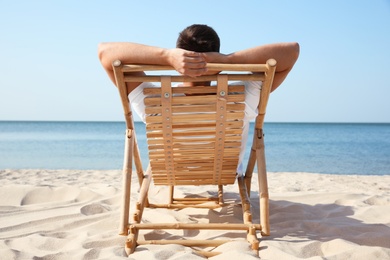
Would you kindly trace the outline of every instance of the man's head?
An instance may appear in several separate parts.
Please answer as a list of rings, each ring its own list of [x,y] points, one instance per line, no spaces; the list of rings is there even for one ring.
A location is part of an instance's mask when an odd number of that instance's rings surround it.
[[[190,26],[189,26],[182,31],[179,35],[177,40],[176,47],[179,48],[191,51],[200,52],[220,52],[220,40],[218,35],[213,28],[206,25],[195,24]]]

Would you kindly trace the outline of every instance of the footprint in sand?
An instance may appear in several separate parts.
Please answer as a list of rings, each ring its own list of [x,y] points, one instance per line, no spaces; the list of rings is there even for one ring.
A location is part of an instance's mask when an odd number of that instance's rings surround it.
[[[386,197],[382,196],[379,196],[375,195],[365,200],[364,203],[368,204],[369,205],[389,205],[390,203],[390,199]]]
[[[91,204],[83,206],[80,210],[81,213],[88,216],[89,215],[101,214],[106,212],[111,211],[111,209],[107,207],[97,203],[93,203],[95,204]]]

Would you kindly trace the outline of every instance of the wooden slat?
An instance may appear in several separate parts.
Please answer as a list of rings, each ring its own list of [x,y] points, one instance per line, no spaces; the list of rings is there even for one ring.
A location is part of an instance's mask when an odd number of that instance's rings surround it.
[[[198,143],[200,144],[212,142],[212,143],[215,142],[215,136],[209,135],[202,136],[200,135],[189,138],[191,137],[186,137],[185,139],[177,137],[174,136],[174,140],[172,140],[176,143],[180,143],[185,144],[187,143],[190,144],[195,145]],[[152,138],[148,139],[148,144],[160,144],[162,140],[161,138]],[[239,135],[229,135],[228,138],[229,141],[239,141],[241,140],[241,136]]]
[[[171,119],[169,120],[172,120],[172,124],[188,122],[193,123],[197,121],[215,121],[216,119],[216,114],[214,113],[201,113],[197,114],[193,114],[191,115],[183,114],[173,114]],[[236,113],[228,113],[227,116],[226,120],[242,120],[245,114],[244,112],[238,112]],[[161,122],[162,118],[161,116],[147,116],[145,119],[146,123],[156,123]]]
[[[206,133],[215,133],[215,129],[213,132],[213,128],[207,127],[201,127],[203,128],[195,129],[181,128],[177,129],[173,129],[173,134],[178,136],[183,135],[187,135],[187,133],[194,135]],[[162,133],[162,130],[160,129],[154,129],[152,130],[147,130],[147,134],[148,134],[152,135],[149,137],[154,137],[152,136],[153,134],[157,135]],[[241,129],[240,127],[230,127],[226,129],[228,130],[230,134],[234,134],[235,133]]]
[[[199,173],[200,174],[193,174],[195,173],[190,174],[180,175],[180,172],[176,173],[179,174],[173,178],[169,178],[165,173],[165,175],[161,173],[159,176],[157,173],[155,177],[154,175],[154,182],[157,183],[162,184],[169,185],[177,183],[181,183],[182,184],[187,183],[191,185],[208,185],[223,184],[222,180],[223,181],[226,181],[230,183],[234,183],[236,179],[234,175],[235,173],[234,171],[230,171],[230,172],[222,176],[221,177],[220,181],[218,180],[213,180],[213,172],[211,169],[209,172],[205,171],[203,175]],[[192,175],[192,177],[189,176]]]
[[[186,162],[180,163],[175,163],[175,164],[179,170],[186,171],[194,171],[203,169],[203,167],[208,167],[211,165],[209,161],[208,163],[207,161],[205,162],[198,162],[195,164],[191,164],[191,162],[187,163]],[[227,170],[232,168],[237,163],[238,159],[237,157],[235,160],[233,158],[230,162],[229,160],[229,164],[225,163],[227,161],[224,161],[224,164],[222,168],[223,170]]]
[[[205,170],[206,169],[212,169],[207,167],[212,167],[212,164],[209,162],[203,162],[198,164],[196,164],[192,169],[190,163],[185,164],[187,165],[179,164],[174,163],[178,171],[195,172],[200,172]],[[164,170],[162,163],[154,163],[154,161],[152,158],[153,163],[153,167],[157,169],[161,169]],[[228,167],[228,165],[225,166]]]
[[[181,160],[174,160],[173,162],[174,164],[183,167],[181,168],[186,168],[195,167],[192,169],[196,169],[204,165],[208,165],[213,157],[204,158],[207,160],[198,160],[203,158],[202,156],[199,156],[199,158],[189,157],[185,158],[185,157]],[[236,154],[231,154],[225,157],[221,160],[225,163],[224,164],[221,168],[228,167],[229,167],[238,161],[238,155]],[[153,157],[150,161],[152,162],[153,166],[158,167],[163,167],[163,163],[164,163],[163,159],[157,157]],[[199,166],[197,165],[199,162]]]
[[[262,81],[266,78],[265,77],[263,73],[258,73],[260,74],[231,74],[228,76],[228,80],[231,81]],[[172,82],[196,82],[211,81],[215,80],[215,75],[209,75],[204,76],[201,76],[194,78],[183,76],[172,76]],[[161,76],[146,75],[144,76],[128,76],[125,74],[124,78],[124,82],[158,82],[161,80]]]
[[[192,105],[214,103],[216,99],[215,95],[203,95],[201,96],[179,96],[173,97],[172,101],[172,105],[174,106],[181,105]],[[157,97],[145,97],[144,102],[145,106],[157,106],[161,105],[161,98]],[[243,95],[229,95],[227,98],[227,102],[244,102],[245,100],[245,96]]]
[[[159,176],[158,173],[155,174],[154,179],[155,181],[160,180],[165,180],[186,181],[191,181],[191,182],[197,179],[200,180],[210,183],[210,184],[217,183],[218,180],[212,180],[213,174],[213,168],[208,169],[202,172],[193,172],[177,171],[175,172],[175,176],[174,178],[170,178],[165,174],[161,173]],[[234,173],[235,174],[234,168],[224,174],[221,173],[221,179],[235,179]],[[234,177],[229,177],[232,176]]]
[[[153,180],[162,179],[183,180],[192,181],[195,179],[203,179],[211,184],[213,184],[212,178],[213,174],[213,168],[206,169],[203,171],[194,172],[182,171],[177,171],[175,176],[174,178],[170,178],[162,169],[158,168],[154,169],[151,170],[155,171],[153,178],[155,179]],[[235,179],[235,169],[224,169],[221,174],[225,177],[223,178],[232,179],[230,178]]]
[[[182,185],[188,184],[191,185],[208,185],[223,184],[223,182],[225,182],[234,183],[236,179],[234,175],[235,173],[234,171],[230,171],[230,172],[222,176],[221,176],[220,180],[213,180],[213,171],[211,170],[207,172],[205,171],[203,175],[199,174],[197,174],[191,173],[192,177],[188,176],[191,174],[181,176],[179,171],[177,174],[179,174],[173,178],[168,178],[168,176],[163,174],[158,175],[154,176],[154,183],[162,185],[169,185],[173,184],[174,185],[179,183]]]
[[[197,171],[179,170],[177,171],[174,179],[183,179],[192,180],[195,178],[206,179],[210,180],[213,175],[213,167],[211,166],[209,167],[205,167],[203,171]],[[170,177],[166,174],[165,173],[165,169],[163,169],[159,167],[152,167],[152,170],[155,171],[153,177],[155,180],[159,178],[162,179],[169,179]],[[229,168],[223,170],[222,174],[226,175],[230,178],[235,178],[235,169]]]
[[[202,172],[190,172],[192,173],[177,171],[174,178],[171,178],[162,172],[158,172],[158,170],[154,175],[154,181],[158,182],[169,181],[185,181],[192,182],[192,184],[194,180],[201,180],[203,184],[208,183],[211,185],[217,183],[219,183],[212,179],[213,175],[213,168],[208,169],[210,170],[206,170]],[[221,179],[231,180],[235,180],[235,173],[234,168],[233,170],[227,171],[223,174],[220,175],[222,175]]]
[[[174,165],[176,165],[180,168],[185,169],[194,170],[194,171],[201,168],[199,167],[204,167],[208,166],[211,160],[211,158],[205,158],[208,160],[196,160],[195,161],[193,157],[191,158],[184,159],[179,162],[178,160],[174,160]],[[221,169],[227,169],[232,166],[238,162],[238,157],[237,155],[233,155],[230,157],[225,157],[223,160],[224,164]],[[165,170],[163,163],[164,163],[163,159],[159,158],[155,159],[156,158],[153,158],[150,160],[153,166],[154,167],[159,168],[163,170]],[[202,163],[198,162],[201,161]]]
[[[204,179],[208,182],[212,182],[212,179],[208,180],[209,177],[210,179],[213,175],[214,169],[210,168],[203,171],[190,171],[192,172],[186,171],[177,171],[175,176],[176,177],[171,179],[183,180],[187,179],[187,180],[191,181],[197,178],[200,179]],[[235,169],[233,168],[229,168],[227,169],[223,169],[221,172],[224,178],[228,178],[228,179],[232,178],[235,179]],[[153,171],[156,171],[153,178],[155,179],[155,180],[159,178],[162,179],[170,179],[166,173],[158,168],[157,168]]]
[[[173,146],[174,152],[176,151],[180,152],[182,151],[184,152],[193,150],[198,149],[196,150],[207,149],[213,149],[214,142],[202,143],[188,142],[186,143],[175,143]],[[159,151],[163,149],[164,149],[162,142],[158,144],[152,144],[148,145],[148,149],[153,153],[155,151]],[[229,144],[225,144],[226,149],[227,148],[240,148],[241,144],[241,141],[240,143],[238,139],[237,141],[233,142],[229,142]]]
[[[215,104],[206,104],[202,105],[182,106],[173,106],[172,108],[172,112],[175,113],[181,112],[182,113],[190,113],[209,112],[215,110]],[[243,103],[229,103],[231,104],[227,104],[227,111],[244,111],[245,109],[245,104]],[[161,107],[159,106],[149,106],[145,108],[145,113],[148,114],[154,114],[156,115],[161,114]]]
[[[177,171],[175,178],[171,178],[162,171],[158,170],[160,169],[155,169],[156,173],[153,174],[156,176],[153,176],[154,180],[159,180],[157,179],[166,180],[164,179],[180,180],[185,181],[183,180],[191,181],[191,182],[195,179],[199,179],[203,180],[212,184],[214,183],[212,179],[213,173],[213,168],[203,171],[195,172],[181,171]],[[226,169],[221,173],[225,179],[235,179],[235,169]]]
[[[174,131],[172,132],[172,136],[176,137],[195,136],[205,136],[215,135],[215,129],[213,132],[213,129],[205,128],[207,129],[198,129],[178,131]],[[162,137],[163,133],[162,131],[150,131],[146,133],[147,138],[155,138]],[[228,128],[230,129],[226,129],[225,134],[228,135],[239,135],[242,133],[242,129],[232,129]]]
[[[214,142],[210,142],[206,143],[175,143],[173,147],[174,150],[177,149],[181,151],[197,149],[205,149],[214,147]],[[148,149],[149,149],[151,153],[155,150],[160,150],[165,148],[162,144],[150,144],[152,145],[148,145]],[[225,147],[229,147],[231,148],[236,147],[240,147],[241,146],[241,142],[237,140],[238,141],[232,142],[225,142]]]
[[[211,162],[213,157],[209,157],[208,160],[195,160],[194,158],[190,158],[184,159],[180,161],[178,160],[174,160],[173,163],[182,169],[194,171],[201,169],[203,168],[201,167],[207,167]],[[224,157],[222,160],[224,164],[223,166],[222,164],[222,169],[228,169],[238,162],[238,156],[236,155],[232,155],[229,157]],[[150,160],[153,167],[165,170],[164,165],[163,166],[164,161],[160,158],[154,159],[156,158],[153,158]]]
[[[214,155],[215,149],[203,149],[203,151],[195,151],[193,152],[189,150],[185,151],[180,151],[179,153],[175,153],[175,151],[172,153],[175,158],[175,160],[183,160],[190,159],[194,156],[207,157]],[[166,154],[162,151],[160,150],[156,152],[151,151],[149,155],[150,159],[152,160],[154,159],[165,158],[164,154]],[[238,148],[224,148],[226,149],[225,156],[229,156],[238,155],[240,151],[240,147],[236,147]],[[214,158],[213,156],[209,159]]]
[[[172,129],[179,129],[196,128],[194,127],[201,128],[207,128],[211,126],[215,127],[215,122],[214,124],[209,122],[202,122],[190,123],[187,122],[183,123],[177,123],[176,122]],[[244,121],[241,120],[237,121],[229,121],[224,124],[228,128],[239,128],[243,126],[243,122]],[[162,127],[161,123],[147,123],[146,126],[147,131],[150,130],[160,130]]]
[[[165,181],[159,182],[155,181],[154,184],[157,185],[161,185],[165,186],[170,185],[176,186],[183,185],[181,186],[192,185],[190,186],[199,185],[227,185],[234,184],[235,180],[236,179],[228,180],[224,179],[219,183],[215,183],[211,181],[202,181],[198,180],[190,181],[192,180],[180,181]]]
[[[190,172],[198,172],[207,171],[205,170],[209,167],[211,167],[210,160],[210,158],[208,161],[202,160],[205,161],[201,163],[192,161],[190,158],[187,162],[187,160],[183,160],[182,163],[176,163],[176,161],[175,160],[174,165],[178,167],[181,171]],[[231,167],[237,168],[235,167],[238,161],[238,157],[236,156],[236,157],[231,159],[228,165],[226,162],[225,164],[226,160],[223,160],[224,164],[222,167],[222,170],[229,170],[233,168]],[[159,170],[165,171],[165,169],[162,160],[157,160],[151,159],[151,162],[153,166],[154,170],[160,169]],[[183,163],[186,163],[185,166]]]
[[[178,86],[172,88],[172,93],[175,94],[200,94],[198,93],[207,94],[216,93],[218,87],[214,86],[206,86],[186,87],[182,87]],[[161,88],[157,87],[152,87],[154,88],[144,88],[143,91],[144,95],[148,96],[149,95],[161,95]],[[232,85],[228,87],[229,94],[230,93],[242,93],[246,90],[245,89],[244,85]]]
[[[224,230],[228,227],[229,230],[249,230],[249,228],[254,228],[257,230],[261,230],[261,225],[257,224],[238,224],[229,223],[231,224],[225,223],[142,223],[138,224],[132,224],[132,226],[138,229],[184,229],[193,230],[191,229],[200,230]],[[209,241],[211,240],[206,240]]]
[[[202,138],[193,139],[187,138],[188,139],[184,142],[190,144],[191,142],[200,143],[206,143],[204,142],[212,143],[215,141],[215,137],[214,136],[210,136],[209,138],[204,137]],[[164,143],[162,138],[161,140],[159,137],[159,139],[155,138],[157,139],[148,139],[147,141],[148,145],[159,144],[160,144]],[[177,140],[175,139],[173,144],[174,146],[177,142],[178,141],[184,141],[182,140]],[[175,148],[177,147],[172,147]]]
[[[194,172],[182,171],[176,171],[175,174],[175,178],[171,178],[166,174],[158,169],[155,169],[156,172],[153,177],[155,182],[171,181],[175,180],[176,181],[187,181],[192,182],[195,180],[202,180],[202,185],[204,180],[206,182],[211,185],[219,182],[217,181],[219,180],[213,180],[213,171],[214,173],[213,167],[208,168],[210,169],[206,169],[203,171]],[[224,173],[220,173],[221,177],[221,179],[225,179],[230,181],[235,179],[235,169],[226,169]]]
[[[177,144],[175,143],[173,147],[173,152],[177,154],[179,153],[182,154],[186,153],[187,151],[191,151],[191,146],[194,146],[193,150],[199,150],[204,149],[206,152],[206,149],[213,149],[212,145],[215,145],[215,142],[204,143],[200,144],[196,143],[192,143],[188,142],[190,143],[181,144]],[[148,149],[150,149],[151,153],[151,155],[154,151],[163,153],[163,145],[162,147],[163,142],[161,142],[157,144],[148,144]],[[240,147],[240,145],[238,141],[234,143],[229,145],[224,145],[228,149],[236,149]]]
[[[267,68],[265,64],[236,64],[216,63],[209,63],[206,65],[209,70],[214,71],[244,71],[259,72],[263,72],[267,71]],[[150,71],[175,71],[175,70],[172,66],[152,65],[146,65],[128,64],[124,64],[122,70],[124,72]]]
[[[176,159],[173,163],[173,164],[181,169],[186,171],[199,172],[205,170],[201,167],[208,167],[211,165],[207,162],[203,163],[198,166],[194,162],[191,158],[187,157],[183,157],[183,158],[178,157],[178,159],[181,159],[183,163],[186,163],[186,165],[176,163]],[[158,168],[165,171],[165,167],[163,164],[165,161],[164,162],[162,158],[156,158],[154,157],[150,159],[152,166],[154,170]],[[222,169],[229,169],[230,167],[237,166],[237,165],[230,164],[222,165]],[[237,157],[235,158],[230,159],[236,163],[237,163],[238,159],[238,154],[236,154],[232,157]],[[203,162],[204,161],[210,161],[214,158],[212,157],[208,157],[210,158],[204,158]],[[194,168],[190,168],[193,164]],[[202,158],[204,157],[199,157]]]

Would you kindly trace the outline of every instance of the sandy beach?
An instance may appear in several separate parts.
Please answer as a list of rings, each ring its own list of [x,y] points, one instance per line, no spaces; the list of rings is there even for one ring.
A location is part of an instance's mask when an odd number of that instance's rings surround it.
[[[121,172],[117,170],[106,171],[48,170],[0,170],[0,259],[125,259],[124,246],[125,238],[117,235],[121,195]],[[260,238],[260,259],[390,259],[390,176],[378,176],[332,175],[309,173],[269,173],[271,236]],[[151,222],[158,220],[166,222],[182,221],[193,222],[241,222],[240,206],[228,206],[227,209],[209,210],[205,209],[168,211],[164,209],[147,209],[144,214],[144,221]],[[181,232],[156,230],[143,234],[149,239],[157,239],[169,232],[173,235],[203,239],[218,237],[230,238],[235,240],[212,250],[224,252],[209,259],[257,259],[251,251],[243,234],[229,231]],[[139,246],[129,259],[204,259],[204,257],[194,254],[190,248],[174,245],[164,246]],[[166,187],[153,187],[150,192],[151,200],[164,203],[167,192]],[[207,194],[209,190],[191,187],[179,187],[176,194]],[[257,183],[253,183],[252,199],[254,220],[258,219]],[[238,200],[237,185],[225,187],[226,197],[230,201]],[[133,181],[132,200],[137,197],[137,182]]]

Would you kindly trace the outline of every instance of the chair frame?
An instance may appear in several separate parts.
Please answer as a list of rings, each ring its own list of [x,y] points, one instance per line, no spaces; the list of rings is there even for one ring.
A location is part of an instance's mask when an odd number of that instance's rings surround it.
[[[128,236],[125,246],[126,253],[130,254],[134,252],[137,245],[152,244],[178,244],[186,246],[215,247],[231,240],[174,240],[142,241],[138,240],[139,229],[172,229],[245,230],[247,234],[247,239],[254,251],[258,254],[259,244],[256,232],[260,231],[262,236],[270,235],[269,212],[269,199],[265,156],[263,127],[267,104],[276,68],[276,61],[271,59],[265,64],[207,64],[208,70],[223,71],[256,72],[252,74],[227,74],[226,80],[250,80],[263,82],[258,103],[258,114],[255,120],[253,140],[249,159],[244,177],[237,177],[243,213],[243,224],[214,223],[204,224],[174,223],[141,223],[144,207],[180,209],[188,207],[209,208],[214,208],[226,206],[223,200],[223,185],[218,183],[218,198],[174,198],[174,185],[169,185],[170,191],[168,204],[153,204],[149,202],[148,192],[152,179],[152,171],[150,164],[145,172],[143,170],[136,136],[131,108],[127,93],[127,82],[161,82],[162,78],[168,78],[164,75],[149,75],[141,76],[129,75],[128,72],[174,70],[171,66],[121,64],[119,60],[112,62],[117,85],[123,107],[126,126],[123,172],[123,201],[121,211],[119,235]],[[253,224],[250,201],[251,180],[256,162],[258,167],[259,198],[260,212],[260,224]],[[138,200],[130,222],[130,205],[131,183],[134,162],[140,187]],[[215,81],[222,74],[192,78],[180,75],[168,76],[169,83],[174,82],[201,81]],[[218,254],[214,252],[198,251],[208,257]],[[213,204],[203,204],[214,200]]]

